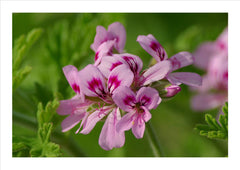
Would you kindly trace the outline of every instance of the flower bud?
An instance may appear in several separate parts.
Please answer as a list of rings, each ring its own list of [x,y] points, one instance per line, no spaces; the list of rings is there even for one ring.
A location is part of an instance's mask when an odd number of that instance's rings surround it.
[[[153,87],[158,90],[160,97],[165,98],[169,98],[174,96],[179,92],[181,91],[181,87],[176,85],[173,85],[167,81],[163,80],[159,81],[158,82],[153,84]]]
[[[165,88],[166,93],[160,96],[162,97],[169,98],[174,96],[181,91],[181,87],[176,85],[171,85]]]

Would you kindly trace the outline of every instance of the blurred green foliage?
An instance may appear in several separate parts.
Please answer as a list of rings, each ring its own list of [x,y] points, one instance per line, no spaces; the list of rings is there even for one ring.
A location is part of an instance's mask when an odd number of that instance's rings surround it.
[[[28,36],[23,35],[21,36],[15,41],[13,49],[13,71],[13,89],[14,91],[17,87],[23,80],[28,74],[31,70],[32,68],[29,66],[28,65],[22,68],[21,67],[22,62],[28,51],[34,43],[38,40],[42,33],[42,30],[40,29],[35,29],[33,30],[26,35]]]
[[[62,67],[69,64],[74,65],[80,69],[94,61],[94,52],[89,48],[94,39],[97,25],[102,25],[106,28],[111,23],[117,21],[121,22],[125,26],[127,33],[127,40],[125,48],[126,52],[138,55],[143,61],[145,69],[151,60],[151,56],[144,51],[136,41],[137,35],[143,35],[152,34],[156,37],[166,50],[169,57],[174,54],[180,51],[188,51],[193,52],[199,44],[205,41],[210,41],[215,40],[222,31],[228,25],[228,13],[127,13],[123,14],[113,13],[37,13],[13,13],[13,53],[13,65],[18,65],[13,67],[13,80],[16,75],[21,75],[15,86],[14,81],[13,102],[13,156],[62,156],[119,157],[152,157],[153,155],[149,142],[145,134],[143,139],[136,139],[130,131],[126,132],[126,139],[124,147],[106,151],[100,148],[98,141],[103,122],[99,122],[90,134],[86,135],[80,134],[75,134],[77,127],[65,133],[61,132],[60,122],[65,118],[56,114],[55,110],[57,106],[58,100],[71,98],[74,93],[70,87],[62,72]],[[166,156],[181,157],[211,156],[216,157],[226,156],[228,151],[227,144],[227,140],[212,140],[198,134],[193,128],[198,124],[205,124],[204,117],[205,113],[197,113],[191,110],[190,103],[192,93],[187,86],[182,85],[182,91],[175,97],[170,100],[162,102],[156,110],[151,111],[152,115],[151,121]],[[14,64],[16,60],[16,51],[21,52],[19,48],[25,45],[28,53],[18,53],[21,57],[21,64]],[[203,71],[197,69],[192,66],[189,66],[180,70],[193,71],[203,74]],[[219,109],[215,109],[207,112],[213,117],[216,117]],[[28,142],[32,138],[36,142]]]

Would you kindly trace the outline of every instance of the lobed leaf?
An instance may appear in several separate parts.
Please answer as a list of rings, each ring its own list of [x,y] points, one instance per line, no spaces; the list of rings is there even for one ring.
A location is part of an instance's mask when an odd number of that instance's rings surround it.
[[[13,48],[13,90],[14,90],[18,87],[25,77],[29,74],[32,69],[30,66],[26,66],[23,68],[19,67],[22,65],[23,60],[26,55],[28,51],[37,40],[38,40],[42,33],[42,29],[34,29],[28,33],[27,36],[23,35],[18,38],[15,42]]]
[[[224,113],[224,115],[220,115],[218,121],[209,114],[206,114],[205,116],[205,120],[207,124],[200,124],[196,125],[195,129],[198,130],[200,135],[205,136],[212,139],[227,139],[228,137],[228,103],[226,102],[222,109]]]

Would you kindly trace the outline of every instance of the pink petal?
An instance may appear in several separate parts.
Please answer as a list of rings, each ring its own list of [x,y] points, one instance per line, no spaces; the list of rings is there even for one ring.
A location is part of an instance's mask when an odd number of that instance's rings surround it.
[[[126,114],[125,114],[117,124],[116,127],[117,132],[123,132],[128,130],[131,129],[134,123],[134,119],[136,118],[135,113],[136,112],[130,112]]]
[[[108,115],[108,116],[101,131],[99,139],[99,144],[103,149],[107,150],[111,150],[113,147],[118,148],[123,146],[125,142],[125,137],[124,132],[117,132],[116,129],[116,125],[119,121],[121,118],[120,112],[119,108],[115,109]]]
[[[209,110],[215,108],[216,108],[223,105],[227,100],[227,96],[223,94],[200,94],[193,97],[191,103],[192,108],[197,111],[202,111]]]
[[[62,128],[62,132],[65,132],[71,129],[81,121],[81,120],[84,116],[84,114],[77,115],[73,114],[74,115],[71,115],[64,119],[61,124]]]
[[[84,115],[84,117],[82,119],[81,123],[79,127],[75,133],[76,134],[78,134],[82,126],[84,126],[85,128],[87,121],[87,117],[88,119],[89,114],[87,111]]]
[[[145,129],[145,123],[141,116],[140,116],[134,121],[134,125],[132,127],[132,132],[137,139],[142,138],[143,138],[144,133]]]
[[[94,39],[94,43],[91,45],[91,49],[96,52],[97,52],[98,47],[104,42],[107,41],[107,34],[108,34],[106,30],[103,26],[97,26],[96,30],[96,34]]]
[[[105,117],[107,113],[104,113],[99,110],[96,111],[91,114],[90,115],[87,119],[85,125],[84,123],[83,128],[80,133],[85,134],[86,134],[90,133],[93,128],[95,127],[96,123],[100,121],[103,117]]]
[[[101,62],[98,66],[99,69],[106,78],[108,78],[111,71],[117,67],[118,66],[122,65],[124,63],[123,59],[115,55],[111,56],[107,56],[103,57]]]
[[[159,96],[159,95],[158,91],[153,88],[149,87],[142,87],[142,88],[138,90],[136,97],[137,101],[142,105],[140,106],[143,106],[149,109],[150,110],[154,108],[155,109],[158,105],[160,103],[161,99]]]
[[[83,93],[87,96],[104,98],[105,96],[106,98],[106,93],[107,91],[105,83],[105,79],[103,75],[97,67],[93,65],[89,64],[83,69],[79,72],[79,76],[81,79],[81,85]]]
[[[141,115],[143,120],[145,121],[143,122],[148,122],[151,118],[152,116],[148,109],[145,107],[144,106],[140,107],[144,110],[144,113]]]
[[[215,88],[227,89],[228,87],[228,58],[225,56],[219,56],[221,55],[213,57],[209,64],[208,70],[208,74],[209,80],[214,87],[215,85]]]
[[[120,86],[118,89],[117,88],[113,94],[112,98],[117,106],[121,109],[128,112],[134,110],[132,109],[135,105],[136,101],[135,93],[128,87],[124,86]]]
[[[76,110],[78,106],[82,106],[82,105],[86,106],[86,104],[83,104],[83,103],[80,99],[76,98],[71,98],[73,99],[66,100],[62,100],[61,99],[60,104],[57,110],[55,111],[60,115],[64,115],[73,114],[75,110]]]
[[[170,61],[165,60],[165,61],[160,62],[156,64],[151,67],[143,74],[144,80],[143,85],[146,85],[159,80],[163,79],[171,69],[171,65]]]
[[[63,67],[63,71],[65,76],[73,90],[77,93],[80,94],[80,80],[78,76],[78,72],[77,68],[71,65],[66,65],[68,66]]]
[[[180,52],[176,54],[170,58],[168,59],[171,61],[172,65],[172,71],[176,70],[183,67],[190,65],[193,63],[193,57],[191,53],[187,52]]]
[[[219,49],[216,44],[217,43],[211,42],[208,42],[201,44],[194,53],[193,55],[194,57],[194,65],[202,69],[206,70],[208,66],[209,62],[213,56],[215,56],[219,54],[220,53]]]
[[[114,40],[110,40],[108,41],[107,41],[103,43],[99,46],[95,55],[95,62],[94,64],[95,66],[99,65],[99,64],[101,61],[103,57],[107,56],[111,56],[112,54],[112,50],[115,43],[115,41]]]
[[[132,84],[134,76],[132,72],[129,68],[124,65],[122,65],[117,67],[112,71],[111,72],[108,79],[108,84],[107,82],[108,86],[109,92],[112,94],[117,88],[121,86],[125,86],[129,87]]]
[[[228,52],[228,28],[229,27],[225,28],[223,32],[221,33],[216,42],[221,50],[225,50],[227,54]]]
[[[130,66],[129,67],[135,75],[138,74],[139,74],[139,73],[142,69],[143,64],[141,59],[138,56],[126,53],[122,54],[119,54],[120,57],[125,61],[126,65]]]
[[[108,26],[108,33],[113,34],[117,41],[115,48],[117,49],[119,53],[122,53],[125,45],[126,39],[126,31],[123,25],[119,22],[116,22],[112,23],[112,24]]]
[[[202,82],[202,80],[201,76],[195,73],[187,72],[173,72],[175,73],[170,73],[167,77],[167,78],[171,84],[176,85],[180,85],[181,83],[191,86],[201,86]]]
[[[213,88],[213,83],[212,85],[213,82],[211,80],[211,76],[207,75],[203,75],[205,76],[202,76],[202,85],[198,87],[191,87],[192,90],[195,90],[201,93],[206,92]]]
[[[137,40],[144,50],[148,52],[151,56],[155,58],[157,62],[159,62],[167,59],[168,57],[167,58],[167,54],[166,52],[162,46],[156,39],[153,35],[150,34],[146,36],[141,35],[137,37]]]

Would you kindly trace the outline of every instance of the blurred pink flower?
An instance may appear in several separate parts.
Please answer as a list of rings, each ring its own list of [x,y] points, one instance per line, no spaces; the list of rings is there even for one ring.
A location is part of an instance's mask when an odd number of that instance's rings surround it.
[[[206,71],[206,73],[203,77],[203,83],[201,87],[194,89],[199,93],[193,97],[191,104],[193,109],[197,111],[202,111],[211,109],[219,107],[223,105],[228,99],[228,28],[226,28],[219,37],[218,37],[216,41],[212,42],[206,42],[200,45],[195,52],[194,55],[195,60],[194,65]]]

